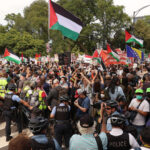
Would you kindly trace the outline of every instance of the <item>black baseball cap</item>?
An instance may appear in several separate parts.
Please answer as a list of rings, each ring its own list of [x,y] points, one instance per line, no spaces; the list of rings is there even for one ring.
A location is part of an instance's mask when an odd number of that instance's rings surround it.
[[[94,123],[94,121],[93,117],[92,117],[88,114],[85,115],[80,118],[80,123],[81,127],[86,128],[92,127]]]

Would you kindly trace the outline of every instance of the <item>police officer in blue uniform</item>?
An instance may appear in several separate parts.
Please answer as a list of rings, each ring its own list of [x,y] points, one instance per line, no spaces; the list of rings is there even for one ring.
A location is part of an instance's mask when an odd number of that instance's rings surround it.
[[[29,123],[29,128],[33,134],[33,136],[31,138],[31,146],[32,150],[61,150],[61,149],[57,141],[49,135],[50,136],[46,136],[48,125],[49,124],[48,120],[43,117],[37,116],[39,117],[35,117],[31,118],[30,122]]]
[[[60,102],[59,106],[55,106],[52,110],[51,115],[50,113],[50,118],[55,118],[55,128],[54,126],[55,137],[61,147],[62,144],[62,138],[64,137],[66,149],[69,147],[69,142],[70,138],[72,135],[72,127],[70,121],[70,106],[68,105],[69,97],[66,95],[64,95],[59,97]]]
[[[112,114],[110,118],[112,126],[112,130],[108,133],[106,133],[108,142],[107,149],[108,150],[131,150],[129,149],[139,147],[139,145],[136,140],[133,136],[132,134],[124,132],[124,128],[126,120],[125,116],[121,114]]]
[[[20,134],[22,131],[22,127],[20,119],[21,119],[17,109],[18,107],[18,103],[21,103],[30,109],[32,109],[32,108],[28,103],[23,100],[21,100],[19,96],[15,94],[16,87],[15,84],[12,83],[8,85],[8,90],[10,90],[6,92],[4,96],[5,97],[0,97],[4,102],[3,107],[3,113],[5,118],[6,124],[5,130],[6,134],[6,141],[8,141],[12,138],[11,133],[11,120],[13,120],[17,123],[18,131]]]

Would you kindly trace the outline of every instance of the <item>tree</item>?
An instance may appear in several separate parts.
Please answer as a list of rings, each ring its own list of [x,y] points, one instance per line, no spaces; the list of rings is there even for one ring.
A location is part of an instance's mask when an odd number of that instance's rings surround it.
[[[44,40],[46,43],[48,40],[48,3],[43,0],[38,0],[34,2],[30,5],[31,6],[25,8],[24,11],[24,18],[26,21],[27,27],[28,27],[26,31],[33,35],[34,38],[38,38]]]
[[[23,32],[25,29],[26,31],[26,22],[24,18],[22,17],[20,13],[16,14],[13,13],[11,14],[6,15],[5,19],[7,22],[7,26],[8,30],[12,28],[18,30],[16,31]]]
[[[150,20],[149,16],[148,18],[146,18],[143,20],[139,20],[135,23],[134,28],[134,34],[139,38],[143,39],[144,41],[144,47],[148,50],[150,50],[150,41],[149,43],[150,39],[150,22],[147,20]]]
[[[19,56],[20,56],[22,52],[26,55],[24,56],[28,56],[32,57],[35,56],[35,53],[40,53],[44,55],[46,53],[46,49],[45,42],[43,40],[35,39],[30,34],[26,32],[21,33],[14,29],[10,29],[7,33],[0,33],[0,47],[2,51],[1,50],[1,54],[3,54],[6,47],[14,52]]]
[[[130,26],[130,19],[127,14],[126,15],[123,11],[123,6],[114,6],[113,1],[114,0],[75,0],[77,1],[71,0],[59,0],[58,3],[59,4],[64,8],[69,11],[73,14],[81,19],[84,25],[81,33],[78,40],[71,45],[71,46],[75,46],[81,50],[82,51],[92,53],[95,49],[96,43],[100,43],[104,47],[107,41],[115,44],[118,42],[118,38],[116,41],[112,38],[115,37],[120,38],[119,33],[121,33],[126,27]],[[59,41],[57,41],[57,45],[59,45]],[[53,31],[51,32],[55,32],[57,31]]]
[[[116,6],[113,4],[113,0],[97,0],[97,7],[96,18],[98,19],[100,26],[99,34],[101,35],[101,39],[103,47],[105,46],[107,42],[111,41],[111,40],[113,37],[113,35],[117,34],[124,30],[130,25],[130,20],[129,16],[125,13],[123,11],[124,6]]]
[[[53,41],[51,54],[67,51],[83,51],[81,52],[92,54],[96,48],[96,43],[101,43],[104,47],[107,41],[111,43],[111,44],[117,46],[121,46],[125,43],[117,39],[123,39],[123,30],[130,25],[130,19],[123,11],[123,6],[114,6],[113,0],[58,0],[57,3],[70,12],[79,18],[80,18],[83,23],[83,29],[79,37],[76,41],[71,40],[62,36],[61,32],[52,30],[50,33],[50,37]],[[0,48],[4,49],[6,47],[13,49],[16,53],[20,54],[21,51],[24,51],[25,54],[30,56],[39,50],[45,54],[45,44],[48,40],[48,3],[44,0],[36,0],[28,7],[24,8],[24,15],[18,14],[9,14],[6,16],[7,26],[3,28],[0,26],[0,42]]]

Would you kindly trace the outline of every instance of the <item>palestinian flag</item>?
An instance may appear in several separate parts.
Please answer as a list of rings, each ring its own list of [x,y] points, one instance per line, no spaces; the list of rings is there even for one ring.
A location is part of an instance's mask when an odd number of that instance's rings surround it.
[[[106,67],[103,61],[100,57],[98,58],[95,57],[94,60],[95,58],[100,65],[101,63],[101,65],[104,71],[105,69],[106,71]]]
[[[17,64],[20,64],[21,61],[19,57],[12,53],[6,48],[4,54],[4,59],[5,59],[9,61],[11,61]]]
[[[93,58],[98,58],[99,56],[98,50],[95,50],[93,54]]]
[[[78,37],[82,29],[82,23],[79,18],[78,18],[57,4],[53,2],[50,0],[49,1],[49,28],[53,30],[58,30],[62,32],[60,33],[64,34],[62,35],[69,38],[73,40],[77,40]]]
[[[107,45],[107,51],[109,55],[110,55],[115,59],[116,59],[117,62],[119,62],[120,58],[120,56],[116,53],[112,51],[108,43]]]
[[[134,42],[138,44],[142,47],[143,47],[143,40],[137,38],[133,35],[132,35],[126,31],[125,32],[125,42],[128,43]]]

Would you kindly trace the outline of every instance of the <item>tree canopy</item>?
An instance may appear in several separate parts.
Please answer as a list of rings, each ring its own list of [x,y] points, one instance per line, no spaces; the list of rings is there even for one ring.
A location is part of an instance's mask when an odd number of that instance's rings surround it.
[[[96,48],[96,44],[100,43],[101,47],[105,48],[107,42],[111,44],[114,48],[120,47],[123,49],[125,48],[124,31],[127,27],[128,29],[131,25],[131,20],[129,16],[124,12],[124,6],[115,6],[112,0],[58,0],[57,3],[70,12],[79,18],[80,18],[84,25],[81,33],[77,41],[73,41],[67,38],[63,37],[59,31],[49,30],[49,38],[48,35],[48,3],[44,0],[35,0],[29,7],[25,7],[24,10],[23,17],[20,13],[16,14],[10,14],[6,15],[5,19],[7,22],[6,26],[0,24],[0,43],[1,53],[3,53],[6,47],[12,50],[19,55],[23,52],[27,56],[33,56],[37,53],[41,53],[42,55],[46,55],[46,44],[51,38],[53,42],[52,45],[52,50],[50,54],[58,53],[66,51],[83,52],[87,53],[92,54]],[[147,19],[138,21],[135,25],[135,34],[138,35],[144,39],[144,44],[145,48],[150,49],[149,38],[150,40],[150,24]]]

